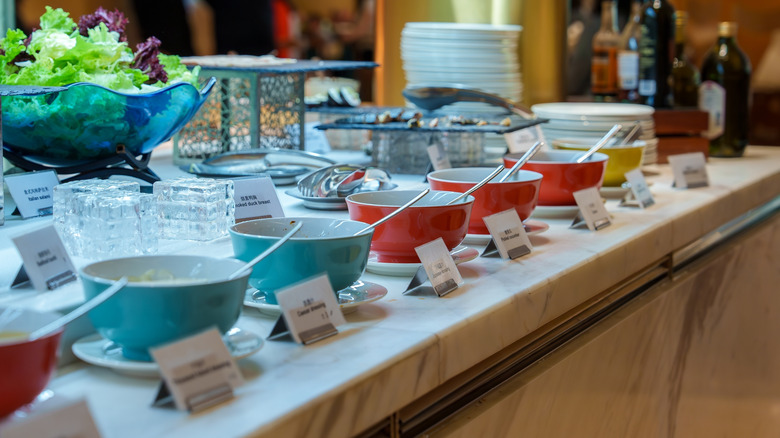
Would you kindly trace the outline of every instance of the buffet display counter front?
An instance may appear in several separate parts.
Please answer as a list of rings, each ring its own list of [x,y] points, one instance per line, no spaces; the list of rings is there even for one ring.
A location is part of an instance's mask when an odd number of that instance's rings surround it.
[[[646,209],[619,206],[616,199],[606,200],[613,224],[594,233],[586,228],[570,228],[571,219],[549,211],[534,217],[550,228],[532,237],[533,253],[512,261],[482,257],[458,265],[466,284],[445,296],[402,295],[412,275],[390,276],[367,272],[360,280],[384,286],[389,291],[383,299],[357,307],[337,335],[305,347],[288,341],[267,341],[260,351],[237,362],[246,381],[229,401],[195,414],[151,406],[161,380],[126,375],[131,370],[75,362],[61,367],[49,386],[54,398],[85,398],[104,437],[145,436],[186,437],[229,436],[307,437],[380,436],[522,436],[703,436],[726,432],[730,436],[768,436],[780,429],[775,407],[780,403],[780,351],[773,340],[780,326],[780,214],[780,149],[752,145],[742,159],[708,161],[709,187],[686,190],[671,188],[672,174],[667,166],[645,167],[656,204]],[[9,287],[21,263],[9,237],[51,221],[10,218],[0,230],[0,305],[14,303],[42,310],[64,310],[84,300],[79,281],[47,293]],[[227,257],[233,255],[229,237],[207,242],[170,242],[160,246],[160,253],[185,253]],[[276,319],[246,306],[236,326],[266,337]],[[347,218],[347,212],[308,210],[278,188],[285,214]],[[182,174],[170,164],[170,149],[157,149],[151,164],[164,179]],[[421,177],[397,175],[393,180],[402,188],[427,188]],[[482,250],[485,242],[466,245]],[[80,267],[88,261],[74,259]]]

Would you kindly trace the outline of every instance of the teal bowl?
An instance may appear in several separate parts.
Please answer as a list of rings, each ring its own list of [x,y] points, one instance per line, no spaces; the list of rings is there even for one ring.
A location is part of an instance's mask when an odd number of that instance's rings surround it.
[[[254,267],[249,281],[250,285],[265,293],[267,303],[277,304],[276,292],[295,283],[323,273],[327,274],[334,292],[347,288],[360,278],[366,268],[373,231],[366,232],[356,236],[354,234],[368,225],[357,221],[312,217],[288,218],[259,219],[243,222],[230,227],[230,231],[235,257],[241,260],[249,261],[271,246],[295,226],[299,222],[303,223],[302,228],[288,241]]]
[[[249,277],[248,273],[232,280],[226,278],[246,264],[238,260],[186,255],[164,255],[121,258],[102,261],[85,266],[80,272],[86,298],[90,299],[104,290],[115,280],[127,275],[130,281],[126,287],[88,313],[89,317],[99,334],[120,346],[123,356],[130,360],[151,361],[150,349],[215,327],[223,334],[233,327],[240,315]]]

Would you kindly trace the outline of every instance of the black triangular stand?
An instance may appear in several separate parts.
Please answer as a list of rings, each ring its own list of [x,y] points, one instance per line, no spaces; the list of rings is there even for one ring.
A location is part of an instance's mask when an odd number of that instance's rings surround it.
[[[267,338],[267,340],[284,341],[295,341],[291,334],[288,328],[285,320],[283,315],[280,315],[277,320],[271,332]]]
[[[307,345],[329,337],[338,334],[338,330],[332,323],[328,322],[311,330],[303,331],[298,334],[303,344]],[[278,341],[284,340],[296,342],[290,331],[285,320],[284,315],[280,315],[267,339]]]
[[[578,210],[578,212],[572,223],[569,228],[579,228],[583,227],[583,226],[587,228],[587,224],[581,212],[581,211]]]
[[[30,280],[28,274],[27,274],[24,266],[22,265],[20,269],[12,283],[11,288],[13,288],[21,286],[28,283]]]
[[[175,404],[174,399],[164,379],[160,385],[156,396],[152,404],[153,407],[170,408],[175,408]]]
[[[427,273],[422,265],[421,265],[410,282],[406,289],[402,294],[407,295],[434,295],[441,297],[458,288],[458,284],[451,280],[445,283],[441,284],[436,288],[429,286],[422,286],[428,279]]]
[[[480,256],[483,257],[493,257],[500,256],[500,254],[496,245],[494,239],[491,238],[489,242],[485,248]]]

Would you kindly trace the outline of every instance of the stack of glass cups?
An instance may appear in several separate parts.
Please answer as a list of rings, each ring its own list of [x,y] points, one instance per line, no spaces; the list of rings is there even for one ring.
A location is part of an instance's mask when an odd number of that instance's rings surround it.
[[[159,231],[156,206],[153,195],[141,193],[139,182],[92,179],[61,184],[54,187],[53,206],[55,228],[59,231],[65,245],[71,255],[94,259],[100,259],[156,253],[158,249]]]
[[[172,180],[154,182],[153,191],[157,204],[160,226],[160,237],[164,239],[174,239],[204,241],[215,239],[227,235],[229,227],[235,223],[234,183],[230,180],[220,180],[205,178],[189,178],[185,177]]]

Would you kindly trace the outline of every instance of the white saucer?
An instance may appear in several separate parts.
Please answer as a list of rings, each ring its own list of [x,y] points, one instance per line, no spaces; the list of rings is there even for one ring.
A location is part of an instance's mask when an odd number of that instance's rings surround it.
[[[550,225],[542,221],[531,219],[527,219],[524,223],[526,234],[530,236],[542,233],[548,230]],[[467,234],[463,242],[465,244],[486,244],[491,240],[491,235],[487,234]]]
[[[385,287],[375,283],[358,280],[351,286],[340,291],[338,301],[343,314],[347,314],[352,313],[358,310],[358,306],[376,301],[384,297],[388,292]],[[263,314],[270,316],[277,317],[281,312],[279,305],[267,303],[264,294],[256,289],[252,288],[247,291],[245,296],[244,303],[245,306],[256,308]]]
[[[143,377],[159,377],[159,368],[156,362],[148,362],[129,360],[122,355],[120,347],[111,341],[104,338],[99,334],[92,334],[78,340],[72,346],[72,350],[75,356],[88,363],[99,366],[110,368],[121,374]],[[249,331],[235,327],[222,336],[225,343],[234,359],[239,359],[250,356],[261,349],[264,343],[261,337]]]
[[[578,205],[564,206],[545,206],[537,205],[531,216],[535,218],[543,217],[544,218],[574,218],[579,210]]]
[[[370,252],[368,260],[368,264],[366,270],[374,274],[390,276],[410,276],[415,274],[421,265],[420,263],[395,263],[379,262],[376,252]],[[450,253],[456,265],[473,260],[479,257],[479,250],[461,245],[452,250]]]

